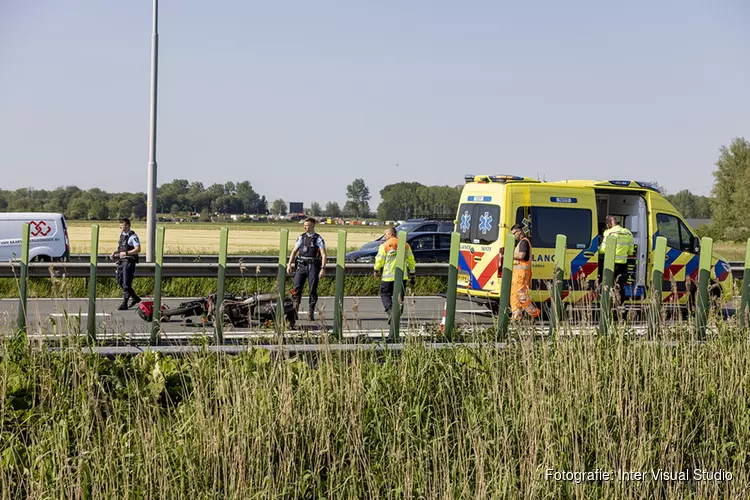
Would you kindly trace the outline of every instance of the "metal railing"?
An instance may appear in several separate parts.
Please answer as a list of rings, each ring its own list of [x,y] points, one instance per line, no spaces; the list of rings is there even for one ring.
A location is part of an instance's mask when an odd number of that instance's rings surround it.
[[[279,232],[279,257],[263,256],[251,263],[252,256],[235,256],[237,261],[230,261],[228,253],[229,228],[222,227],[218,255],[191,262],[165,260],[163,253],[165,227],[159,227],[155,262],[138,264],[135,275],[154,277],[154,308],[160,312],[162,277],[201,277],[218,279],[215,310],[220,311],[224,295],[225,277],[275,277],[277,281],[276,329],[279,336],[283,336],[288,254],[289,231],[283,227]],[[29,223],[24,223],[22,235],[21,261],[0,263],[0,277],[17,277],[19,281],[18,331],[26,334],[27,277],[41,278],[53,276],[88,277],[90,281],[88,318],[95,317],[97,276],[114,275],[117,264],[98,252],[98,225],[92,225],[91,251],[87,262],[29,263]],[[459,269],[459,233],[452,232],[449,263],[418,263],[415,274],[422,276],[447,276],[444,336],[448,341],[453,339]],[[665,297],[672,294],[663,290],[666,258],[666,237],[658,236],[653,254],[652,291],[647,300],[649,308],[649,337],[658,334]],[[599,330],[601,334],[611,333],[615,319],[613,312],[615,281],[615,238],[610,235],[606,246],[599,297]],[[712,268],[712,238],[702,238],[700,256],[694,329],[701,340],[705,339],[708,313],[711,306],[709,287]],[[335,263],[328,262],[325,267],[336,278],[333,337],[340,340],[342,334],[342,315],[344,295],[344,276],[370,276],[374,266],[369,263],[346,263],[342,252],[337,254]],[[557,235],[555,250],[555,265],[550,294],[552,322],[550,331],[557,332],[565,314],[562,306],[567,242],[565,235]],[[510,309],[511,283],[516,268],[511,258],[505,258],[502,265],[502,281],[497,319],[497,340],[503,342],[507,333]],[[745,317],[750,300],[750,248],[748,238],[745,263],[733,262],[730,266],[733,277],[743,277],[743,282],[739,314],[741,329],[746,327]],[[395,265],[393,297],[398,297],[403,289],[406,272],[406,232],[399,231]],[[400,307],[392,307],[388,341],[395,342],[399,339]],[[150,345],[158,344],[161,336],[160,314],[153,314]],[[214,320],[215,344],[223,344],[223,317]],[[512,234],[506,234],[503,255],[511,256],[516,242]],[[96,340],[96,322],[90,318],[87,334],[92,343]],[[346,248],[347,232],[340,229],[337,248]],[[197,256],[178,256],[182,259]]]
[[[218,257],[193,262],[181,260],[183,256],[168,256],[177,258],[170,262],[165,255],[162,267],[162,277],[216,277],[219,268]],[[28,278],[68,277],[75,278],[89,277],[90,269],[90,262],[30,262],[28,266]],[[227,256],[226,277],[276,277],[278,269],[278,256],[265,256],[257,261],[246,261],[232,260]],[[416,263],[417,276],[430,276],[443,277],[448,275],[449,263]],[[372,275],[373,263],[354,263],[346,262],[345,275],[361,276]],[[21,262],[1,262],[0,267],[0,278],[20,277]],[[153,277],[157,264],[142,262],[136,265],[136,277]],[[97,264],[100,277],[113,276],[117,265],[108,258]],[[730,262],[733,277],[740,280],[743,276],[744,262]],[[325,268],[331,277],[336,269],[335,261],[329,260]]]

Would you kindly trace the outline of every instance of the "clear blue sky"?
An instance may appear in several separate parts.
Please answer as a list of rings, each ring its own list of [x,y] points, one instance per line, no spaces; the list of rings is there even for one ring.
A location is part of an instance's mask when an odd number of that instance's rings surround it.
[[[746,0],[627,1],[480,1],[281,2],[215,1],[161,1],[158,146],[159,184],[178,177],[210,183],[245,179],[270,199],[345,202],[345,186],[358,176],[366,179],[376,208],[381,187],[391,182],[418,181],[427,184],[462,184],[464,173],[507,173],[554,178],[632,178],[658,181],[672,193],[684,188],[709,195],[718,148],[737,136],[750,137],[750,7]],[[108,191],[145,191],[148,154],[151,1],[51,0],[4,0],[0,2],[0,154],[4,188],[53,188],[61,185],[98,186]]]

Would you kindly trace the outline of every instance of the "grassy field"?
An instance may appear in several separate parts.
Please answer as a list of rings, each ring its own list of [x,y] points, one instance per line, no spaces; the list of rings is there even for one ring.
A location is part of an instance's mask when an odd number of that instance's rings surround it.
[[[290,251],[298,235],[303,232],[301,224],[231,223],[223,224],[201,223],[178,224],[174,223],[163,223],[165,229],[165,254],[218,254],[221,226],[229,227],[228,252],[232,254],[245,254],[278,253],[281,227],[289,230],[289,247]],[[382,235],[383,227],[373,226],[317,225],[316,231],[323,236],[330,254],[335,255],[338,242],[338,230],[347,229],[347,249],[358,249],[365,243],[376,239]],[[73,253],[90,253],[91,221],[72,221],[67,225]],[[114,222],[105,222],[100,224],[99,245],[99,253],[109,253],[116,248],[119,237],[119,224]],[[145,223],[134,223],[133,228],[139,235],[144,248],[147,243]]]
[[[206,353],[176,358],[147,353],[130,358],[104,359],[73,348],[54,353],[4,339],[0,364],[1,432],[0,499],[24,498],[426,498],[593,498],[747,498],[750,488],[750,399],[750,347],[743,333],[728,327],[704,345],[679,341],[675,346],[641,342],[616,334],[603,338],[583,336],[555,343],[520,341],[501,351],[490,347],[430,350],[413,343],[401,354],[325,354],[313,359],[273,357],[261,349],[233,357]],[[600,469],[616,476],[611,480],[556,480],[546,472],[594,472]],[[675,474],[688,469],[688,480],[653,479],[659,470]],[[645,472],[643,480],[619,480],[618,470]],[[707,474],[696,480],[695,471]]]
[[[730,261],[744,261],[746,254],[746,244],[737,242],[714,242],[714,252],[722,256]]]

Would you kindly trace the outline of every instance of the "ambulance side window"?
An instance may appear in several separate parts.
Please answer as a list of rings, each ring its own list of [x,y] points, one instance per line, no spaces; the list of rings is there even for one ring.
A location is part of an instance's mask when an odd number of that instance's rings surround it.
[[[557,234],[563,234],[567,236],[567,249],[585,249],[590,246],[592,237],[592,210],[573,208],[541,207],[518,207],[515,222],[531,228],[531,246],[543,248],[555,248]]]
[[[676,216],[660,213],[657,216],[657,231],[660,236],[664,236],[667,240],[667,246],[676,249],[687,252],[692,252],[692,234],[688,229]]]

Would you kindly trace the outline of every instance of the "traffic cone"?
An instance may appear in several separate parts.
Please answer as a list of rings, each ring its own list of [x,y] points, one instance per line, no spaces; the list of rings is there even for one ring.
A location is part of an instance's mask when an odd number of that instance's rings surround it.
[[[440,327],[441,333],[443,333],[444,335],[446,321],[446,317],[447,301],[446,301],[444,305],[444,309],[443,311],[441,323]]]

